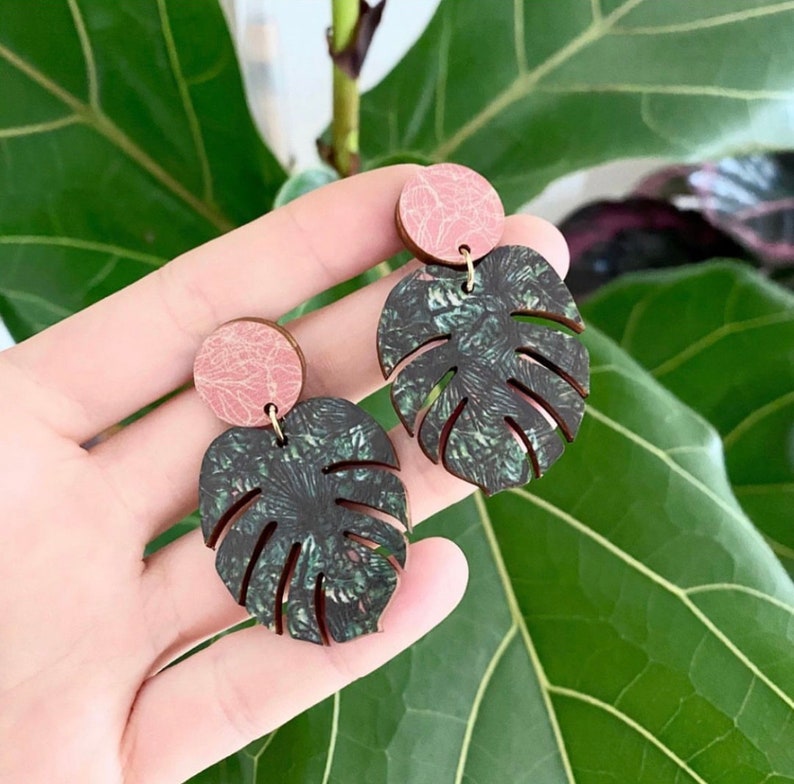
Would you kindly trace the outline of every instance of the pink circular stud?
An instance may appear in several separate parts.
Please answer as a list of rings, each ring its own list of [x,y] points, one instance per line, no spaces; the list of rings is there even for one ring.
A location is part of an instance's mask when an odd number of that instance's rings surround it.
[[[396,214],[398,229],[407,247],[422,260],[457,266],[465,263],[460,249],[465,246],[474,260],[482,258],[498,244],[503,232],[505,216],[503,206],[497,192],[485,178],[467,167],[450,163],[443,163],[426,167],[407,181],[399,197]]]
[[[272,424],[265,407],[269,404],[276,405],[278,417],[283,417],[296,403],[301,393],[305,375],[304,359],[301,350],[290,334],[276,324],[264,320],[242,319],[223,324],[205,339],[194,361],[194,381],[197,392],[219,418],[233,425],[252,427]]]

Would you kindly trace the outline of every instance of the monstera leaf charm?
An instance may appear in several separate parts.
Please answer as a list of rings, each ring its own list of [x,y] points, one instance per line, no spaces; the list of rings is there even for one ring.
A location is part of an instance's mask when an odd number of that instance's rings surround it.
[[[442,461],[447,470],[490,493],[529,482],[530,472],[538,478],[564,451],[558,429],[566,440],[572,441],[582,420],[589,381],[588,353],[577,339],[555,327],[562,325],[578,333],[585,329],[569,291],[550,265],[537,252],[522,246],[499,246],[477,264],[473,292],[465,291],[465,271],[430,264],[405,277],[390,293],[381,317],[378,333],[379,357],[387,379],[404,360],[411,360],[396,376],[391,393],[396,410],[411,435],[417,429],[422,450],[435,462]],[[552,323],[553,327],[537,323],[539,319]]]
[[[405,565],[406,543],[404,532],[374,514],[375,509],[409,527],[406,493],[401,481],[385,467],[398,468],[395,453],[386,433],[375,420],[351,402],[334,398],[316,398],[298,404],[281,421],[286,442],[281,443],[271,428],[231,428],[215,440],[204,455],[200,481],[200,509],[205,543],[214,548],[219,540],[216,568],[235,599],[263,624],[281,634],[285,625],[292,637],[319,643],[347,640],[377,630],[379,618],[398,584],[397,568]]]

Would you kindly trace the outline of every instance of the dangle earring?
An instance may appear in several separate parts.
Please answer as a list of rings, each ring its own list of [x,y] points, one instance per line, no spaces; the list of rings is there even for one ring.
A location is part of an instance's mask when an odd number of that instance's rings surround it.
[[[216,568],[233,597],[261,623],[281,635],[285,627],[292,637],[321,644],[345,641],[378,629],[379,619],[396,588],[406,557],[405,533],[376,515],[383,512],[410,531],[405,487],[391,469],[398,469],[396,454],[384,429],[360,407],[340,398],[320,397],[298,402],[306,375],[303,354],[290,334],[273,322],[246,318],[222,325],[203,342],[193,366],[196,391],[218,417],[234,426],[211,443],[204,456],[200,478],[200,516],[206,545],[217,549]]]
[[[456,476],[478,485],[488,494],[527,483],[531,476],[540,477],[561,455],[564,447],[557,428],[566,440],[573,441],[582,419],[589,381],[589,357],[582,343],[556,326],[579,333],[585,328],[568,289],[548,262],[534,250],[520,245],[496,246],[503,232],[504,211],[496,190],[478,173],[457,164],[436,164],[423,169],[404,185],[396,209],[397,227],[406,245],[425,265],[399,282],[387,297],[378,328],[378,354],[384,377],[388,379],[401,364],[391,389],[392,403],[409,434],[416,434],[424,454]]]

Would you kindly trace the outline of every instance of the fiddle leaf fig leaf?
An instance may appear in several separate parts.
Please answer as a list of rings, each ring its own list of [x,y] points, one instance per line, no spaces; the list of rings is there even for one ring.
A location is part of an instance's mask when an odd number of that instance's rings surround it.
[[[408,528],[406,492],[399,478],[385,468],[397,468],[397,458],[386,433],[375,420],[351,402],[334,398],[316,398],[300,403],[282,419],[286,442],[281,445],[271,428],[232,428],[217,438],[205,453],[200,479],[200,511],[205,542],[213,548],[228,526],[218,548],[216,567],[233,597],[263,624],[281,634],[285,625],[293,637],[317,643],[347,640],[378,629],[378,621],[397,585],[398,575],[394,565],[405,566],[406,538],[396,526],[375,516],[373,509],[390,516]]]
[[[794,295],[745,265],[731,262],[718,262],[672,270],[626,276],[601,290],[584,308],[589,319],[615,340],[669,390],[702,415],[719,431],[734,494],[792,575],[794,571],[794,465],[792,458],[792,437],[794,418]]]
[[[399,155],[432,162],[452,161],[472,167],[491,180],[510,212],[564,174],[619,158],[656,155],[675,160],[702,160],[746,150],[791,147],[791,118],[794,102],[794,7],[790,2],[754,0],[575,0],[491,2],[484,14],[482,0],[441,0],[432,21],[405,57],[382,82],[362,97],[361,148],[365,167]]]
[[[269,208],[286,174],[261,140],[248,112],[233,45],[219,3],[134,0],[109,4],[100,0],[49,0],[43,3],[3,2],[0,17],[0,149],[0,194],[0,312],[16,339],[22,339],[137,280],[180,253],[259,216]]]
[[[406,358],[414,357],[396,376],[391,397],[403,424],[413,434],[418,416],[429,403],[418,429],[421,448],[435,463],[441,461],[450,472],[483,488],[488,494],[528,482],[531,474],[539,478],[561,455],[564,447],[556,426],[568,441],[573,440],[581,422],[588,385],[588,351],[572,336],[544,325],[520,320],[522,316],[541,318],[579,332],[585,329],[569,291],[550,265],[538,253],[524,246],[502,246],[489,253],[477,266],[473,292],[465,291],[462,271],[436,265],[424,267],[404,278],[390,293],[379,324],[378,341],[381,364],[387,378]],[[429,346],[420,356],[412,355]]]

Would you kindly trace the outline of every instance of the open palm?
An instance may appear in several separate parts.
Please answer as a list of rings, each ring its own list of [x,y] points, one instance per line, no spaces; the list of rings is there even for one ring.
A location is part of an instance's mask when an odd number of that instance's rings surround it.
[[[275,319],[316,293],[358,273],[400,249],[392,215],[401,186],[414,168],[405,166],[381,170],[324,188],[187,254],[134,285],[0,355],[0,521],[4,534],[0,557],[0,780],[12,782],[180,782],[387,661],[442,620],[460,599],[466,583],[466,564],[455,544],[430,538],[412,547],[400,588],[383,618],[384,633],[325,648],[278,636],[258,626],[228,635],[174,667],[164,668],[195,645],[246,618],[214,572],[214,560],[196,531],[144,559],[144,545],[196,507],[198,466],[206,446],[223,428],[189,388],[89,450],[80,444],[189,381],[193,357],[203,338],[222,322],[247,315]],[[374,350],[377,316],[396,277],[390,276],[289,325],[307,357],[307,396],[326,394],[358,400],[383,384]],[[429,463],[401,431],[392,432],[416,522],[464,496],[472,488]],[[526,215],[508,219],[504,242],[531,244],[563,272],[568,261],[563,240],[550,225]]]

